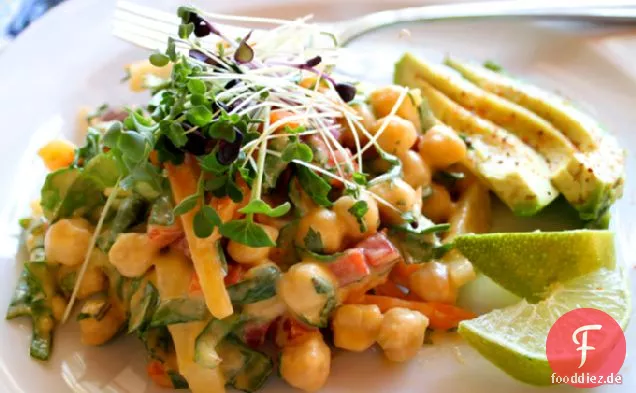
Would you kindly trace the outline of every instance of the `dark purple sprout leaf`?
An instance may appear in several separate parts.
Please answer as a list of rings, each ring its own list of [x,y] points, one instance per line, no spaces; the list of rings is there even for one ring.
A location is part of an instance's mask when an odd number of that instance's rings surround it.
[[[252,30],[240,41],[239,45],[234,54],[234,59],[237,63],[242,64],[248,63],[252,61],[254,57],[254,52],[247,42],[252,34]]]
[[[224,139],[219,140],[217,158],[220,164],[224,165],[228,165],[235,161],[239,155],[243,139],[243,134],[236,128],[234,129],[235,135],[234,141],[230,142]]]
[[[306,61],[305,65],[308,67],[314,67],[321,63],[322,60],[320,56],[316,56]]]
[[[355,96],[356,92],[356,88],[352,84],[346,83],[339,83],[335,85],[335,90],[344,102],[349,102],[353,100]]]
[[[204,37],[212,34],[220,36],[220,32],[210,23],[202,18],[201,16],[191,10],[188,16],[188,22],[194,24],[194,32],[195,36],[200,37]]]
[[[207,142],[205,137],[198,131],[187,134],[187,142],[185,143],[184,150],[196,156],[200,156],[206,154],[208,149],[207,148]]]
[[[195,36],[200,38],[203,37],[210,35],[213,31],[214,30],[212,26],[209,22],[202,20],[197,24],[195,24],[194,28],[194,32]]]
[[[224,87],[224,89],[228,90],[231,89],[240,83],[240,80],[238,79],[233,79],[229,81],[228,81]]]

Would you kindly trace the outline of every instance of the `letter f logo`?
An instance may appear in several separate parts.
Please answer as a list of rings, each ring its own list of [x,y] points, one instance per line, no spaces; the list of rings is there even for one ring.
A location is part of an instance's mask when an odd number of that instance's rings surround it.
[[[581,360],[580,365],[577,367],[580,368],[585,364],[586,360],[586,355],[588,350],[596,350],[593,346],[587,346],[588,338],[588,331],[593,330],[601,330],[602,326],[603,325],[597,324],[595,325],[588,325],[582,326],[575,330],[572,335],[572,339],[575,344],[580,345],[576,350],[581,352]],[[578,333],[582,333],[582,338],[580,343],[577,337]]]

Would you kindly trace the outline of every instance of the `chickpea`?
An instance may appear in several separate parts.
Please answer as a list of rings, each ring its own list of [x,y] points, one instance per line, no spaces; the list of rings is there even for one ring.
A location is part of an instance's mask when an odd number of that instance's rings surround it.
[[[64,140],[53,140],[48,143],[38,151],[38,155],[42,158],[47,168],[52,171],[67,167],[72,164],[74,159],[76,146],[72,143]]]
[[[431,220],[437,223],[446,222],[452,214],[454,208],[449,191],[444,187],[438,184],[434,183],[431,186],[431,190],[432,194],[422,201],[422,213]]]
[[[384,316],[377,339],[378,343],[383,350],[388,360],[395,362],[403,362],[412,358],[416,355],[423,344],[426,330],[430,321],[419,312],[410,310],[405,308],[397,307],[387,311]]]
[[[375,194],[380,198],[392,205],[388,206],[379,200],[378,204],[379,210],[382,220],[390,224],[399,224],[403,222],[402,214],[411,211],[417,202],[417,192],[402,179],[394,179],[375,184],[369,188],[369,191]]]
[[[111,263],[116,267],[120,274],[126,277],[137,277],[142,275],[152,266],[154,259],[158,254],[158,249],[150,240],[147,234],[143,233],[124,233],[117,236],[116,240],[109,252],[108,257]]]
[[[341,121],[341,123],[345,130],[342,136],[342,142],[344,146],[356,149],[356,141],[351,127],[353,124],[353,131],[357,134],[360,145],[362,146],[368,142],[368,136],[362,131],[358,125],[349,123],[346,118]],[[371,129],[374,127],[376,119],[368,106],[363,104],[352,105],[352,108],[358,117],[361,124],[368,133],[371,133]]]
[[[319,208],[311,211],[304,217],[300,220],[295,240],[298,247],[306,247],[305,240],[311,228],[312,233],[318,234],[322,245],[322,252],[328,253],[332,253],[340,251],[343,245],[345,231],[339,220],[338,216],[333,211],[323,208]]]
[[[385,117],[377,120],[370,132],[374,135],[378,134],[383,129],[382,133],[377,137],[377,141],[380,147],[389,154],[400,156],[405,154],[415,143],[417,139],[417,131],[414,125],[410,122],[394,115]]]
[[[473,266],[471,262],[463,257],[464,256],[459,255],[458,257],[447,263],[448,268],[449,272],[449,280],[452,287],[456,289],[460,288],[469,282],[473,281],[476,277],[476,273]]]
[[[115,336],[119,331],[126,320],[126,316],[123,310],[113,303],[101,320],[98,320],[94,318],[86,318],[79,321],[81,336],[81,342],[85,345],[97,346],[105,343]]]
[[[322,325],[323,312],[328,305],[332,303],[336,285],[332,277],[325,267],[316,263],[306,262],[302,262],[293,265],[278,281],[277,289],[277,293],[280,298],[287,306],[289,310],[309,323],[315,325]],[[316,290],[316,281],[319,280],[332,288],[334,292],[330,293],[320,292]]]
[[[436,124],[422,136],[419,146],[419,152],[423,160],[430,164],[432,167],[443,169],[450,165],[464,161],[467,150],[465,143],[452,129],[442,124]]]
[[[250,247],[236,241],[230,240],[227,247],[227,251],[235,262],[247,264],[259,264],[267,261],[269,253],[272,247]],[[265,231],[270,239],[275,243],[279,233],[276,228],[269,226],[260,224],[261,228]]]
[[[77,293],[77,299],[85,299],[94,294],[101,292],[106,289],[107,285],[106,277],[101,268],[94,263],[95,258],[91,257],[91,259],[84,274],[83,278],[80,283]],[[77,267],[61,266],[58,272],[58,280],[61,281],[67,278],[72,278],[76,284],[78,269]],[[93,252],[97,253],[97,249]]]
[[[359,240],[367,236],[377,232],[379,224],[379,213],[377,203],[368,193],[362,193],[359,200],[355,199],[351,196],[346,195],[339,198],[334,204],[333,210],[344,225],[345,226],[346,234],[354,240]],[[359,201],[365,202],[368,209],[361,219],[356,218],[349,210]]]
[[[432,176],[431,170],[426,162],[421,157],[418,153],[412,150],[409,150],[403,155],[399,157],[402,163],[402,168],[404,179],[409,185],[415,189],[428,186],[431,182]]]
[[[378,89],[371,93],[369,97],[369,101],[377,117],[383,117],[389,115],[401,94],[405,88],[395,85],[390,85]],[[418,108],[417,104],[408,92],[406,96],[396,111],[396,115],[413,123],[417,130],[421,128]]]
[[[409,276],[409,288],[425,301],[447,303],[451,303],[455,301],[456,296],[456,292],[451,283],[449,275],[449,270],[446,264],[436,261],[432,261],[427,263]]]
[[[282,378],[292,386],[307,392],[313,392],[318,390],[323,387],[330,372],[331,353],[329,348],[325,343],[320,333],[316,332],[309,338],[296,345],[284,347],[280,359],[280,373]]]
[[[81,264],[84,260],[88,251],[92,236],[92,227],[88,221],[80,218],[62,219],[50,226],[45,236],[45,250],[46,260],[51,263],[58,263],[69,266],[73,266]]]
[[[52,303],[51,303],[53,315],[56,321],[61,321],[65,312],[67,305],[67,304],[64,298],[60,296],[56,295],[52,298]]]
[[[383,318],[381,311],[377,305],[362,305],[348,304],[342,306],[337,309],[334,315],[333,322],[334,342],[336,347],[352,351],[361,352],[372,346],[375,342],[378,335]]]

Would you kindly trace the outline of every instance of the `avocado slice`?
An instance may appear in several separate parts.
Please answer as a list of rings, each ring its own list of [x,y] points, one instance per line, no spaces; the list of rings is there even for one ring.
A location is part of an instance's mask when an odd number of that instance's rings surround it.
[[[568,167],[568,173],[574,178],[581,177],[579,162],[587,164],[587,175],[583,173],[582,186],[578,193],[574,190],[568,193],[575,198],[567,198],[578,202],[573,204],[580,212],[582,219],[596,219],[617,199],[621,197],[624,180],[624,166],[625,154],[614,137],[606,132],[595,119],[580,110],[560,96],[523,82],[507,75],[495,72],[476,64],[461,62],[448,57],[446,64],[458,71],[462,76],[481,88],[504,98],[528,109],[549,122],[571,141],[577,151],[577,158]]]
[[[465,137],[469,148],[467,154],[471,164],[479,176],[516,215],[525,216],[533,215],[552,202],[559,194],[550,182],[550,171],[546,162],[536,151],[526,145],[516,136],[488,121],[474,115],[425,82],[420,81],[418,85],[432,112],[439,120]]]
[[[527,144],[544,156],[551,170],[553,178],[562,174],[567,166],[575,150],[571,143],[550,124],[529,111],[494,94],[485,91],[465,79],[461,75],[450,68],[441,64],[435,64],[416,58],[407,52],[396,65],[394,76],[394,82],[415,88],[420,81],[425,81],[454,101],[483,119],[489,120],[516,135]]]
[[[614,200],[621,195],[623,177],[611,176],[617,171],[622,171],[622,160],[612,160],[616,163],[609,165],[601,165],[605,159],[605,151],[613,151],[611,138],[600,138],[601,146],[592,154],[580,152],[569,139],[548,122],[529,110],[485,90],[463,78],[460,74],[447,66],[434,64],[419,60],[407,53],[397,64],[394,77],[397,83],[415,86],[420,80],[424,80],[456,102],[480,117],[487,119],[516,135],[525,143],[541,154],[547,161],[551,171],[551,179],[553,184],[578,211],[581,219],[594,219],[603,214]]]

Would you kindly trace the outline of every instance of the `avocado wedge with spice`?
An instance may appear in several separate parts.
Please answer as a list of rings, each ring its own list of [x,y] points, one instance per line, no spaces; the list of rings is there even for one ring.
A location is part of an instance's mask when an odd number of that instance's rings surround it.
[[[549,122],[563,134],[575,146],[577,159],[572,161],[568,167],[567,173],[581,185],[578,189],[569,190],[564,193],[570,202],[579,212],[582,219],[596,219],[617,199],[621,197],[624,180],[624,166],[625,154],[614,137],[605,131],[597,121],[565,99],[559,96],[505,74],[492,71],[480,65],[447,58],[446,64],[456,70],[466,79],[483,89],[521,106],[529,110]]]
[[[474,170],[496,195],[517,215],[530,216],[535,214],[553,201],[559,194],[551,183],[549,169],[545,159],[525,144],[517,137],[492,123],[477,117],[425,82],[421,82],[419,86],[433,114],[441,123],[437,127],[449,127],[464,137],[469,147],[467,154],[470,164]]]
[[[580,217],[587,220],[593,220],[604,214],[607,209],[622,193],[623,175],[623,153],[617,148],[613,138],[600,138],[598,148],[592,152],[582,152],[580,142],[586,139],[580,131],[578,140],[572,136],[577,134],[571,130],[567,132],[571,139],[549,122],[525,107],[484,89],[470,81],[452,68],[418,59],[408,53],[397,63],[394,78],[397,83],[412,87],[421,87],[421,82],[426,82],[478,117],[489,120],[518,137],[544,157],[550,168],[552,183],[579,212]]]

